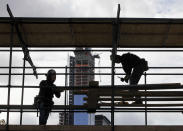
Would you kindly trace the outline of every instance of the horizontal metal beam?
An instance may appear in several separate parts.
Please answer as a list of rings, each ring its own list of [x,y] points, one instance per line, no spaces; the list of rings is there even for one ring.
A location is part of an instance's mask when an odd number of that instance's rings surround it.
[[[183,111],[183,109],[178,110],[174,109],[176,110],[148,110],[145,112],[154,113],[176,113],[174,112],[178,113],[182,113]],[[126,112],[124,113],[132,112],[136,112],[143,113],[146,111],[144,110],[132,110],[126,109],[128,110],[114,110],[115,113],[123,113]],[[50,111],[55,113],[64,112],[87,112],[88,114],[88,111],[78,111],[80,110],[71,111],[67,110],[69,111],[64,111],[64,109],[60,110],[56,110]],[[96,112],[98,112],[105,113],[103,112],[108,113],[112,112],[109,110],[108,110],[96,110]],[[35,110],[30,110],[28,111],[22,110],[22,112],[31,113],[37,113],[37,111]],[[10,110],[10,112],[16,112],[17,113],[21,111],[17,110]],[[1,111],[4,112],[8,112],[6,111]]]
[[[160,104],[127,104],[119,103],[118,105],[116,102],[114,106],[119,107],[180,107],[178,106],[183,107],[183,103],[179,104],[181,103],[167,104],[164,103]],[[100,106],[102,107],[105,106],[111,106],[111,103],[101,103],[97,105]]]
[[[118,91],[121,90],[121,91],[126,90],[130,90],[128,89],[133,90],[137,89],[140,90],[156,90],[160,89],[158,90],[175,89],[183,89],[183,86],[178,83],[169,83],[165,84],[161,83],[163,84],[149,84],[143,85],[145,84],[133,85],[117,85],[112,88],[116,90]],[[78,90],[73,93],[77,94],[86,94],[88,91],[88,89],[97,89],[98,92],[106,92],[108,91],[109,93],[112,87],[110,86],[112,85],[101,85],[99,86],[93,86],[95,87],[91,86],[57,86],[57,88],[56,89],[61,91],[64,90]],[[17,86],[12,85],[9,87],[14,88],[22,88],[22,86],[23,85],[15,85]],[[39,88],[39,86],[23,86],[25,88]],[[1,88],[5,88],[9,86],[7,85],[0,85]],[[128,93],[127,91],[126,93]]]
[[[146,108],[145,109],[145,105],[137,105],[131,104],[129,105],[125,105],[115,106],[114,110],[116,111],[114,112],[128,112],[132,111],[133,112],[140,111],[144,112],[146,110],[150,112],[152,111],[156,112],[163,111],[168,111],[166,112],[172,111],[179,112],[183,111],[183,108],[181,108],[180,104],[173,104],[176,105],[173,109],[172,107],[174,106],[170,105],[166,105],[171,107],[172,108],[168,108],[164,106],[161,106],[161,104],[148,104],[150,105]],[[87,106],[85,105],[65,105],[57,105],[53,106],[52,112],[82,112],[87,112]],[[7,112],[8,107],[9,109],[9,111],[12,112],[20,112],[21,109],[22,109],[23,112],[37,112],[37,109],[32,105],[23,105],[22,108],[21,107],[21,105],[0,105],[0,111],[3,112]],[[105,105],[109,107],[107,108],[101,107],[96,110],[96,112],[110,112],[111,110],[110,105],[108,106],[107,104]],[[64,110],[64,109],[68,109],[65,111]],[[180,106],[179,108],[177,107]]]
[[[71,110],[75,109],[78,110],[76,109],[80,110],[78,109],[83,110],[85,109],[86,111],[87,106],[83,105],[69,105],[71,106],[65,105],[67,106],[63,105],[54,105],[53,108],[53,110],[63,109],[67,108],[65,109],[70,109]],[[9,109],[7,108],[12,109],[21,109],[21,105],[9,105],[11,106],[5,105],[0,105],[0,109]],[[27,110],[31,109],[35,109],[36,111],[36,107],[32,105],[22,105],[22,109]]]
[[[112,24],[113,20],[114,22],[116,18],[110,17],[112,18],[44,18],[38,17],[34,18],[22,17],[15,17],[16,21],[20,23],[31,24],[66,24],[85,24],[83,23],[90,24]],[[119,21],[122,24],[157,24],[183,24],[183,19],[164,18],[163,18],[120,18]],[[0,22],[1,23],[5,23],[9,24],[11,23],[11,19],[8,17],[1,17]]]
[[[8,131],[111,131],[111,125],[100,126],[92,125],[48,125],[44,126],[34,125],[20,125],[22,126],[16,125],[9,125]],[[181,131],[183,130],[183,126],[181,125],[157,125],[159,126],[153,125],[147,125],[149,126],[141,125],[115,125],[115,131]],[[6,126],[4,125],[0,127],[0,130],[3,131],[7,131]],[[122,122],[121,124],[123,124]]]
[[[111,69],[111,67],[104,67],[100,66],[102,67],[67,67],[69,69],[71,68],[74,69],[93,69],[91,68],[98,69]],[[149,69],[183,69],[183,67],[149,67]],[[64,69],[67,68],[64,66],[49,66],[45,67],[44,66],[40,67],[35,67],[39,69],[52,68]],[[19,66],[15,66],[10,68],[14,69],[21,69],[24,67]],[[0,66],[0,69],[9,69],[9,67],[7,66]],[[124,67],[115,67],[116,69],[120,69]],[[30,67],[25,67],[27,69],[33,69]]]
[[[166,101],[183,101],[183,96],[181,99],[180,97],[174,98],[165,97],[163,98],[140,98],[141,101],[159,101],[157,102]],[[136,98],[114,98],[114,101],[136,101]],[[109,98],[98,98],[98,101],[103,101],[101,102],[105,101],[103,102],[108,101],[112,101],[112,99],[108,97]],[[86,97],[83,99],[87,101],[89,99]]]
[[[149,97],[147,96],[154,97],[183,97],[183,91],[148,91],[144,92],[146,91],[142,91],[134,92],[135,93],[131,92],[115,90],[114,93],[115,96],[121,96],[125,97],[136,96],[144,96]],[[110,91],[111,90],[107,91],[103,90],[103,92],[99,92],[98,90],[98,95],[101,96],[110,96],[112,95]]]
[[[111,73],[58,73],[55,75],[67,75],[65,74],[70,75],[111,75]],[[158,75],[158,76],[162,75],[166,76],[167,75],[183,75],[183,73],[146,73],[146,75],[151,75],[155,76]],[[21,73],[13,73],[11,75],[24,75]],[[125,73],[117,73],[114,75],[125,75]],[[0,75],[10,75],[8,73],[0,73]],[[25,73],[25,75],[33,75],[35,74],[29,73]],[[47,73],[38,73],[38,75],[44,75]]]
[[[180,50],[182,49],[176,47],[175,49],[167,49],[167,48],[163,50],[159,48],[155,49],[157,48],[151,49],[135,49],[137,50],[131,49],[123,50],[119,49],[116,51],[121,52],[183,52],[183,50]],[[76,50],[74,49],[46,49],[49,47],[44,47],[44,49],[29,49],[30,52],[72,52]],[[103,48],[105,49],[100,49],[84,50],[85,51],[100,52],[110,52],[113,50],[111,49],[107,49]],[[8,52],[11,50],[7,49],[0,49],[0,52]],[[13,49],[13,52],[22,52],[22,50],[17,49]],[[84,51],[82,50],[77,50],[80,51]],[[36,48],[35,46],[34,48]]]

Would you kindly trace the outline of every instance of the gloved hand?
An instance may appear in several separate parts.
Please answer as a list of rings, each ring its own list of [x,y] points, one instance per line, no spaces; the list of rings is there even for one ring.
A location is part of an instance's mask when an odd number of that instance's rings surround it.
[[[119,79],[123,82],[126,81],[124,82],[128,83],[128,79],[122,78]]]
[[[120,79],[123,83],[125,80],[125,79],[121,77]]]
[[[127,84],[130,77],[130,75],[126,75],[123,79],[123,77],[119,77],[122,82],[124,82],[124,80]]]
[[[125,82],[128,83],[128,79],[125,79]]]

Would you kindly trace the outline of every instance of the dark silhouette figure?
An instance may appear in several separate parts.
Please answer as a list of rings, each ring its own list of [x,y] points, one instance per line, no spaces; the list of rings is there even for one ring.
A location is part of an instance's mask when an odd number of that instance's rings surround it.
[[[47,76],[47,79],[46,80],[42,80],[40,83],[39,88],[40,86],[39,97],[39,106],[38,106],[40,111],[39,122],[40,125],[46,125],[48,117],[53,105],[54,105],[54,101],[53,103],[52,99],[54,95],[58,98],[60,97],[60,92],[55,90],[56,86],[57,85],[53,84],[56,79],[56,74],[55,70],[51,70],[53,69],[49,70],[46,76]]]
[[[123,69],[126,74],[127,75],[123,78],[121,78],[122,83],[124,80],[127,84],[129,80],[130,85],[137,85],[143,73],[143,72],[148,70],[148,64],[146,60],[144,59],[139,58],[138,56],[130,53],[126,53],[122,55],[123,56],[117,55],[115,57],[115,63],[121,63],[123,67]],[[135,100],[134,104],[142,104],[142,101],[141,101],[139,96],[135,96],[136,98],[136,102]],[[137,89],[133,89],[129,91],[134,93],[138,91]]]

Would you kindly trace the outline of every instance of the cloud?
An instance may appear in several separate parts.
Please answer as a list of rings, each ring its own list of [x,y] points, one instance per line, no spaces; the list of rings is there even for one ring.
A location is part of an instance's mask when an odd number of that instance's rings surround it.
[[[182,113],[149,113],[147,114],[148,118],[148,125],[182,125],[183,117]]]
[[[46,0],[37,0],[33,2],[34,1],[24,0],[13,0],[15,1],[9,0],[1,0],[0,3],[2,12],[2,16],[8,16],[8,14],[6,10],[6,4],[9,4],[10,7],[14,15],[14,16],[19,17],[62,17],[71,16],[73,12],[72,13],[72,9],[70,9],[70,3],[69,1],[65,1],[53,0],[52,1]]]
[[[150,1],[144,0],[139,1],[137,0],[103,0],[97,1],[99,0],[64,0],[51,0],[53,1],[47,0],[37,0],[33,2],[28,0],[1,0],[0,2],[0,6],[1,6],[0,10],[2,13],[1,17],[2,16],[9,16],[6,10],[6,4],[8,3],[14,15],[14,16],[21,17],[116,17],[117,8],[117,4],[120,3],[122,8],[121,15],[123,17],[154,17],[156,14],[156,6],[162,3],[160,3],[149,0]]]

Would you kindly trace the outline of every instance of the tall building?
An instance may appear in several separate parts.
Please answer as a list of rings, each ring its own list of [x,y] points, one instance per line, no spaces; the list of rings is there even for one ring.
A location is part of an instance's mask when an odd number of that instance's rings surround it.
[[[69,115],[71,114],[69,112],[61,112],[61,113],[59,113],[59,125],[69,125]],[[65,119],[65,118],[67,118]],[[66,117],[65,117],[66,116]]]
[[[92,55],[90,48],[76,48],[75,52],[74,50],[75,57],[70,56],[70,69],[69,73],[71,74],[69,77],[69,86],[87,86],[89,85],[89,81],[94,81],[94,68],[93,68],[95,65],[95,58],[100,58],[96,55]],[[90,114],[83,112],[75,112],[73,113],[71,112],[67,115],[66,116],[67,118],[62,117],[66,114],[63,113],[61,114],[60,112],[60,121],[66,120],[65,125],[94,125],[95,123],[95,116],[94,114]],[[85,95],[73,95],[73,91],[69,91],[69,105],[82,105],[86,102],[82,99],[87,96]],[[90,67],[92,68],[87,68]],[[75,67],[77,68],[74,68]]]
[[[62,125],[74,125],[74,113],[72,112],[68,112],[66,113],[62,112],[60,113],[59,114],[59,124]],[[70,75],[69,76],[69,86],[74,86],[74,73],[75,61],[75,57],[71,56],[70,55],[69,62],[70,69],[69,71]],[[69,105],[74,105],[74,99],[72,90],[70,90],[69,93]],[[65,118],[66,116],[66,120]]]
[[[75,57],[75,67],[78,67],[75,69],[74,84],[76,86],[87,86],[89,85],[89,81],[94,81],[94,68],[87,68],[90,67],[94,67],[95,63],[94,57],[91,53],[91,51],[86,51],[84,50],[89,50],[89,48],[84,48],[86,49],[80,48],[76,48],[75,53],[74,51]],[[94,125],[95,123],[95,121],[94,114],[89,114],[85,112],[85,113],[80,112],[76,112],[75,114],[74,112],[74,125]],[[87,96],[85,95],[74,95],[74,105],[82,105],[86,102],[82,99]],[[78,68],[81,67],[83,68]],[[89,74],[91,75],[86,75]]]

